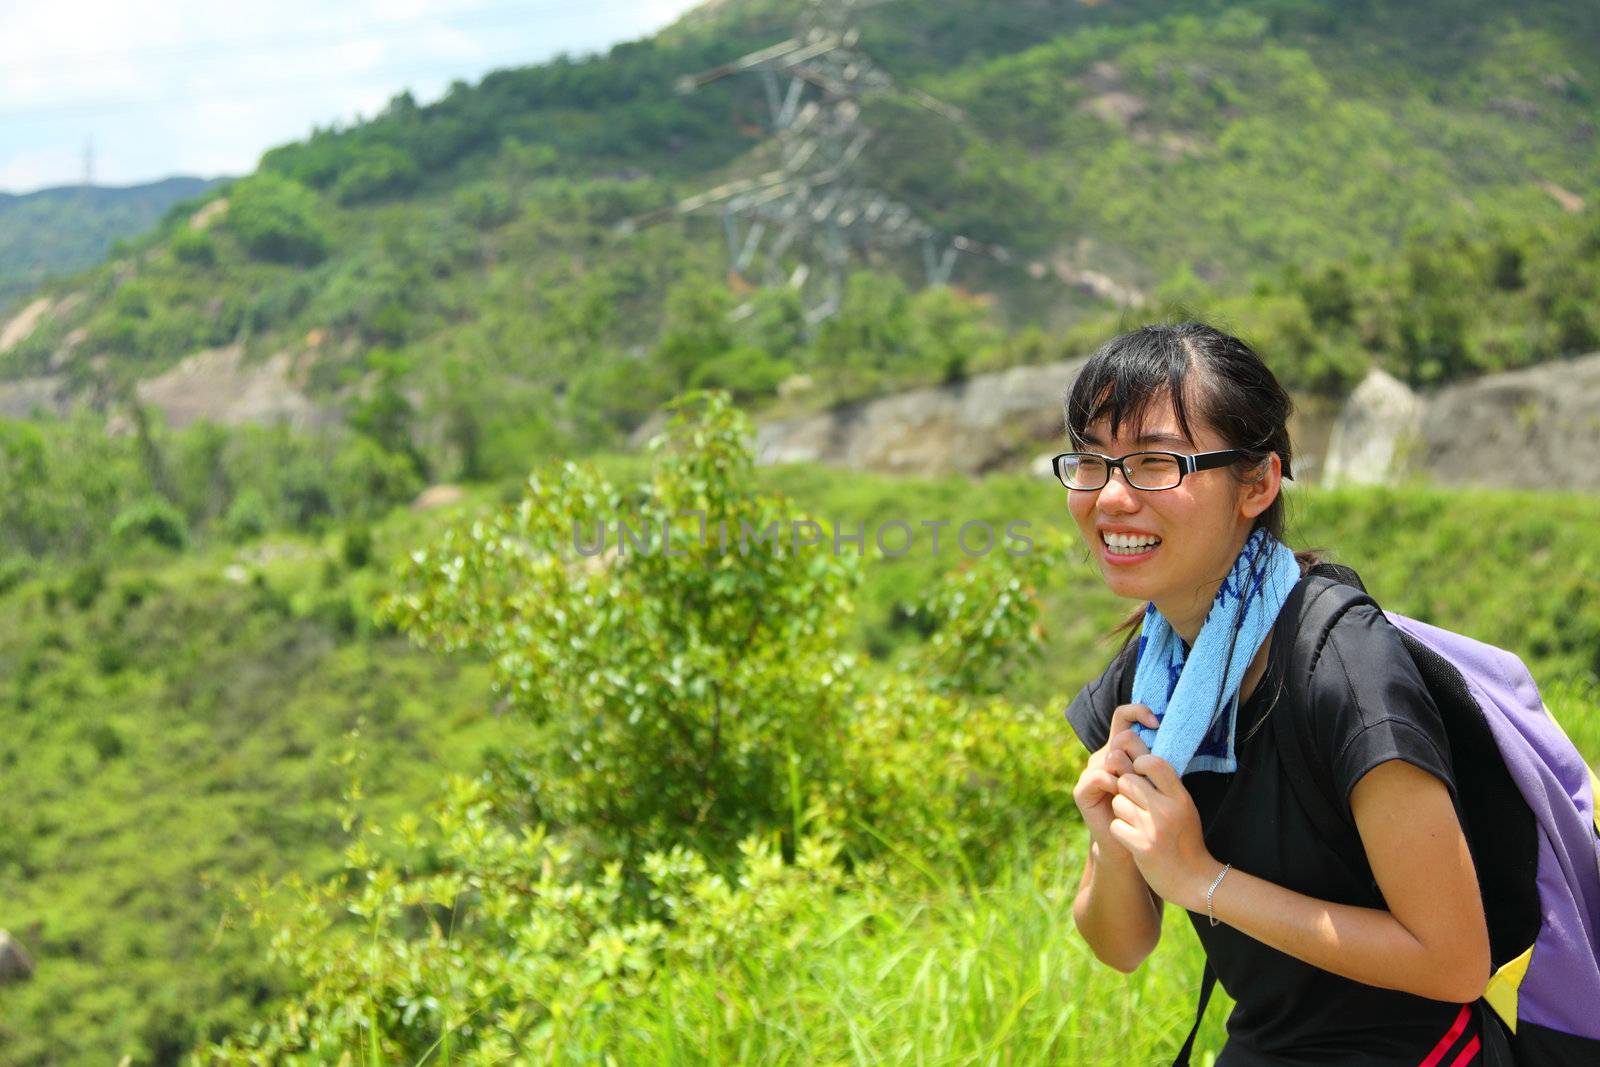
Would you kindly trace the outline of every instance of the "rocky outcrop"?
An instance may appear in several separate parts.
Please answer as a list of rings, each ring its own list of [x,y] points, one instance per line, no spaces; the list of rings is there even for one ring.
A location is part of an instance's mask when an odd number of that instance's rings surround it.
[[[464,498],[464,492],[459,486],[441,483],[429,486],[420,492],[413,500],[410,505],[413,510],[425,512],[455,505]]]
[[[169,426],[180,428],[202,419],[225,425],[286,422],[296,428],[309,428],[336,421],[336,414],[315,404],[299,387],[305,361],[283,351],[257,363],[246,363],[241,345],[234,344],[195,353],[164,373],[137,385],[139,400],[161,409]]]
[[[7,352],[29,336],[41,320],[51,309],[52,301],[48,298],[41,297],[28,304],[16,315],[0,327],[0,354]]]
[[[903,474],[957,472],[976,474],[1006,466],[1023,466],[1046,445],[1063,442],[1062,398],[1084,360],[1020,367],[974,377],[957,384],[918,389],[896,395],[851,403],[817,414],[762,424],[756,438],[757,461],[764,463],[808,461]]]
[[[1438,484],[1600,489],[1600,358],[1599,354],[1482,378],[1421,395],[1382,371],[1374,370],[1341,406],[1298,397],[1290,432],[1295,445],[1294,470],[1296,484],[1390,483],[1418,474]],[[1014,468],[1050,478],[1049,455],[1064,448],[1062,399],[1084,361],[1075,360],[975,376],[965,382],[849,404],[812,415],[769,421],[759,426],[756,441],[758,463],[803,461],[903,474],[968,473]],[[661,427],[654,419],[635,436],[639,441]]]
[[[32,977],[35,967],[32,959],[23,947],[6,931],[0,929],[0,986],[27,981]]]
[[[1334,427],[1328,443],[1322,479],[1323,485],[1384,483],[1400,473],[1407,461],[1407,453],[1415,444],[1424,403],[1410,388],[1381,370],[1373,369],[1348,399]]]
[[[66,390],[64,378],[47,376],[0,382],[0,418],[23,419],[32,417],[37,413],[52,415],[66,415],[71,409],[71,399]]]
[[[1600,452],[1600,353],[1484,377],[1419,395],[1383,372],[1373,370],[1348,400],[1329,448],[1327,482],[1386,483],[1417,475],[1439,485],[1574,489],[1600,492],[1600,469],[1593,460]]]
[[[1486,377],[1447,388],[1428,400],[1421,420],[1416,465],[1439,484],[1534,488],[1543,487],[1600,492],[1600,352],[1581,358],[1550,363]]]

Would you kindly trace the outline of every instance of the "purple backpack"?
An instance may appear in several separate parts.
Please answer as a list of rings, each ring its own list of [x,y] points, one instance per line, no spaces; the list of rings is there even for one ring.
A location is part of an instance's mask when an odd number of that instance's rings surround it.
[[[1600,1065],[1600,820],[1596,807],[1600,781],[1548,711],[1525,664],[1509,651],[1385,610],[1385,617],[1395,626],[1443,716],[1467,839],[1477,870],[1489,927],[1493,972],[1480,1000],[1486,1052],[1502,1041],[1517,1064]],[[1335,564],[1318,564],[1296,588],[1282,610],[1301,613],[1286,685],[1305,684],[1334,622],[1353,605],[1374,603],[1353,571]],[[1279,742],[1294,790],[1319,830],[1338,837],[1352,832],[1349,820],[1335,803],[1330,776],[1317,773],[1306,757],[1308,739],[1295,729],[1280,729]]]

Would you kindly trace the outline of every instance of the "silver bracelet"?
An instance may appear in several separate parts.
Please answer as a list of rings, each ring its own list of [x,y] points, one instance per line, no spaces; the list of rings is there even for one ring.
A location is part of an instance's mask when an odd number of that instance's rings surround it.
[[[1211,927],[1217,926],[1218,922],[1212,911],[1213,894],[1225,875],[1231,867],[1231,863],[1227,863],[1222,869],[1210,885],[1206,893],[1206,908]]]

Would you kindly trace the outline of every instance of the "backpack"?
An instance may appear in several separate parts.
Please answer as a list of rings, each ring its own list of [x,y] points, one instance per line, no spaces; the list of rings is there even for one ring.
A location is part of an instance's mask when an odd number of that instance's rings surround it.
[[[1600,1064],[1600,781],[1548,711],[1526,666],[1512,652],[1385,610],[1440,710],[1448,740],[1465,835],[1477,871],[1491,942],[1491,976],[1477,1004],[1486,1061],[1557,1066]],[[1356,604],[1376,605],[1352,569],[1320,562],[1298,583],[1281,609],[1299,620],[1285,666],[1284,691],[1288,700],[1300,697],[1336,620]],[[1304,718],[1266,716],[1294,793],[1314,825],[1331,840],[1360,841],[1354,826],[1336,801],[1331,775],[1308,759],[1310,740]],[[1185,1067],[1216,976],[1206,964],[1195,1023],[1173,1067]],[[1131,689],[1132,670],[1124,670],[1123,689]]]

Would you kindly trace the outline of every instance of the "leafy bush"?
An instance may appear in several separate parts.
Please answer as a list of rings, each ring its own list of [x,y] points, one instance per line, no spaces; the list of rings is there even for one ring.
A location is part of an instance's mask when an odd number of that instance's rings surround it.
[[[485,182],[467,186],[459,190],[453,198],[453,209],[456,216],[463,222],[479,230],[491,230],[510,221],[517,216],[517,206],[509,192],[500,185]]]
[[[167,501],[154,497],[148,497],[131,505],[118,514],[112,523],[110,532],[113,539],[128,545],[143,541],[179,551],[186,548],[190,540],[188,525],[183,515]]]
[[[204,1052],[210,1063],[237,1064],[333,1059],[347,1049],[386,1063],[469,1055],[472,1062],[557,1062],[580,1053],[620,1003],[647,995],[663,977],[691,968],[781,970],[788,961],[787,946],[814,936],[828,924],[839,893],[863,889],[884,876],[881,868],[844,869],[837,835],[817,819],[800,839],[795,862],[786,864],[773,839],[754,834],[740,842],[741,863],[726,875],[716,873],[705,857],[682,847],[649,853],[632,872],[648,886],[643,904],[629,897],[619,864],[589,878],[576,869],[574,851],[541,827],[519,829],[500,822],[480,782],[457,778],[430,826],[409,815],[389,834],[375,828],[345,853],[349,879],[309,887],[292,880],[276,893],[244,894],[257,920],[277,923],[271,956],[307,981],[307,991],[275,1019]]]
[[[198,267],[210,267],[216,263],[216,244],[208,233],[185,225],[175,232],[170,242],[171,252],[177,260],[188,265]]]
[[[400,627],[446,649],[479,647],[497,663],[497,688],[544,730],[535,808],[553,825],[592,827],[627,847],[710,834],[726,842],[785,815],[789,751],[807,780],[838,777],[836,737],[852,696],[849,670],[836,651],[849,610],[850,569],[838,559],[758,544],[747,556],[736,548],[741,528],[757,533],[788,521],[775,500],[751,492],[747,420],[720,394],[709,395],[703,424],[692,424],[684,414],[694,401],[682,400],[672,431],[653,442],[665,454],[643,494],[627,497],[592,472],[566,463],[556,477],[532,476],[525,501],[494,519],[453,531],[436,547],[415,554],[406,571],[410,591],[387,602]],[[601,523],[617,549],[608,561],[579,550],[592,542]],[[728,549],[719,548],[718,530],[726,531]]]
[[[89,561],[73,568],[64,585],[63,590],[68,601],[80,611],[87,610],[99,597],[104,590],[106,583],[106,567],[101,561]]]
[[[774,359],[762,350],[749,346],[740,346],[707,360],[699,365],[690,376],[689,384],[696,388],[715,388],[727,390],[735,399],[744,402],[755,398],[775,394],[778,385],[794,372],[793,365],[784,360]]]
[[[295,265],[315,264],[326,255],[329,245],[317,197],[297,182],[270,172],[262,172],[237,182],[230,193],[226,222],[253,256],[267,261]]]
[[[275,1019],[207,1052],[216,1062],[241,1063],[354,1051],[383,1059],[465,1055],[555,1060],[591,1046],[618,1010],[631,1010],[686,973],[733,967],[750,976],[783,974],[794,951],[833,937],[828,919],[843,894],[867,901],[887,880],[884,857],[907,850],[963,864],[979,879],[990,875],[996,843],[1066,819],[1081,753],[1061,742],[1057,713],[960,693],[961,685],[991,685],[1039,639],[1032,585],[1044,561],[1019,571],[1000,553],[928,601],[943,640],[889,676],[840,651],[857,571],[823,549],[807,554],[778,536],[735,543],[737,536],[788,525],[777,499],[751,489],[750,425],[722,393],[692,393],[676,401],[648,482],[627,495],[569,462],[491,519],[455,527],[434,547],[415,553],[382,613],[416,637],[446,649],[478,649],[494,661],[497,693],[535,722],[530,748],[476,781],[457,780],[432,827],[408,816],[392,830],[372,830],[348,850],[344,874],[314,887],[295,881],[244,898],[254,922],[274,930],[273,954],[302,984]],[[589,555],[594,519],[629,514],[651,529],[692,514],[705,517],[648,551],[632,535],[602,555]]]
[[[340,557],[346,567],[356,571],[365,567],[370,563],[372,557],[373,539],[370,527],[362,525],[347,528],[341,541]]]
[[[420,172],[416,162],[402,150],[390,144],[377,144],[363,147],[344,168],[332,188],[333,195],[343,204],[352,204],[407,192],[417,186]]]
[[[238,494],[230,505],[222,524],[226,535],[233,542],[245,542],[259,537],[270,528],[272,520],[271,513],[260,490],[253,488],[248,488]]]

